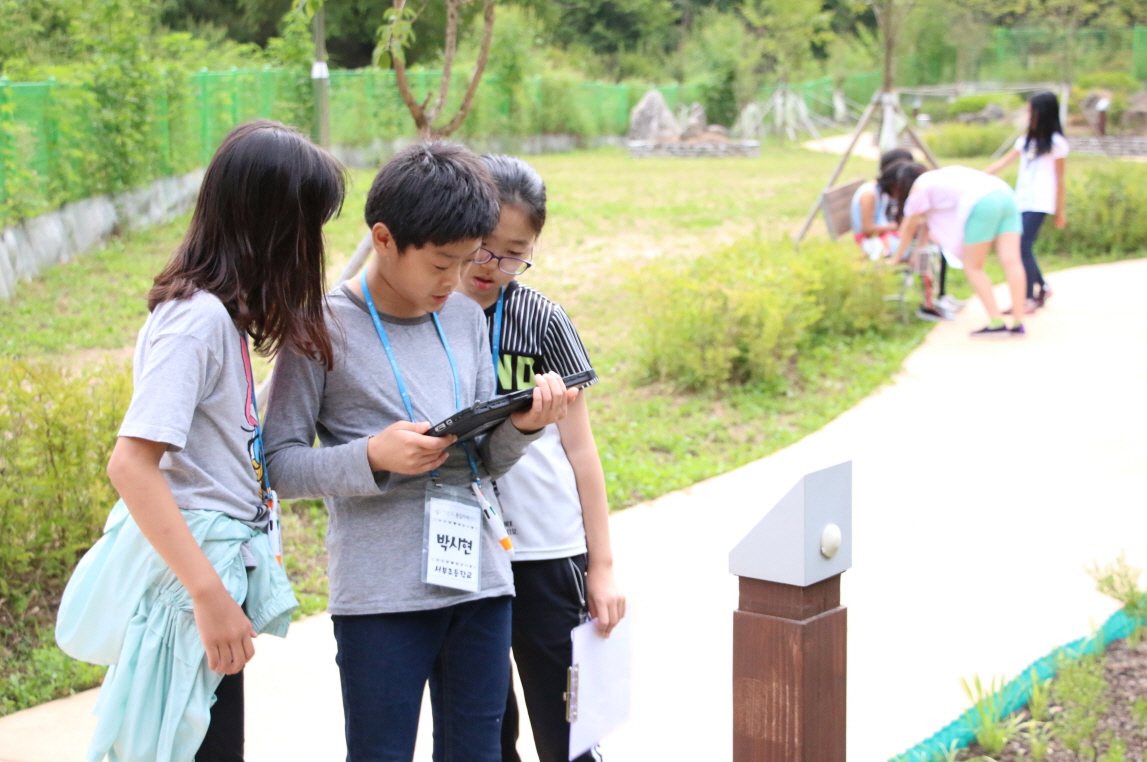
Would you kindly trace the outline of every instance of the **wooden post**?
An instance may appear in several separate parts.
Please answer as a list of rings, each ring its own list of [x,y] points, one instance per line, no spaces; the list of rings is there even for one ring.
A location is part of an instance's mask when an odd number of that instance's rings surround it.
[[[847,609],[840,605],[840,574],[806,588],[740,577],[740,606],[734,614],[733,689],[734,711],[733,762],[845,762]]]
[[[846,762],[846,675],[847,611],[840,603],[840,575],[851,566],[852,544],[851,495],[851,461],[805,475],[764,517],[729,554],[730,571],[739,577],[740,605],[734,613],[733,672],[733,762]]]
[[[838,178],[849,158],[864,129],[867,125],[876,107],[879,94],[876,94],[867,106],[854,130],[848,145],[822,192],[818,197],[811,211],[805,220],[797,237],[797,243],[801,242],[807,233],[821,206],[824,193],[831,189]]]

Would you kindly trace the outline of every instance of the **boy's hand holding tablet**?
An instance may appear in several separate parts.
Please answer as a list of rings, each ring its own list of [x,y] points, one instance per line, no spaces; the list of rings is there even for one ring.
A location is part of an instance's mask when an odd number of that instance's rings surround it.
[[[427,436],[431,423],[398,421],[369,439],[367,449],[368,460],[372,470],[415,475],[435,470],[449,458],[446,450],[457,441],[457,435]],[[510,420],[519,431],[530,433],[544,428],[565,418],[570,403],[576,398],[578,390],[567,388],[561,376],[553,372],[537,375],[531,409],[511,413]]]
[[[536,385],[533,391],[533,405],[529,410],[514,412],[510,417],[511,422],[520,431],[528,433],[542,429],[565,418],[570,403],[577,399],[578,389],[567,389],[560,374],[553,371],[535,376]]]
[[[416,475],[435,470],[443,464],[449,455],[444,451],[456,441],[456,436],[436,437],[424,436],[431,424],[426,422],[397,421],[368,440],[367,449],[368,460],[371,470],[376,472],[385,471],[408,475]]]

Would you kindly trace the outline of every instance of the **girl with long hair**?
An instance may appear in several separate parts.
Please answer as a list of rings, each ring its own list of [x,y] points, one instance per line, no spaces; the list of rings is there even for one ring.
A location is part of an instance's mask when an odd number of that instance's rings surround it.
[[[281,563],[277,500],[266,473],[249,346],[266,355],[295,351],[330,365],[333,351],[323,312],[324,268],[323,225],[341,209],[345,180],[339,162],[295,131],[276,122],[256,121],[236,127],[224,140],[206,170],[188,233],[148,294],[149,315],[139,335],[134,360],[134,390],[107,471],[120,497],[99,540],[80,562],[64,595],[57,623],[57,639],[64,651],[82,660],[111,665],[96,708],[99,721],[88,759],[230,762],[243,760],[243,667],[254,655],[252,640],[260,631],[284,636],[296,603]]]
[[[1021,254],[1026,277],[1026,294],[1025,311],[1030,313],[1043,306],[1051,293],[1035,258],[1033,248],[1046,217],[1053,214],[1055,227],[1062,230],[1066,225],[1064,176],[1066,159],[1070,149],[1062,131],[1059,102],[1054,92],[1044,91],[1033,96],[1029,103],[1029,125],[1026,135],[1020,137],[1006,154],[986,169],[989,174],[996,174],[1018,158],[1020,162],[1015,188],[1016,202],[1022,218]]]
[[[895,254],[898,242],[895,236],[898,227],[894,219],[890,218],[890,179],[894,177],[895,168],[901,164],[915,160],[912,153],[906,149],[896,148],[881,154],[877,179],[863,184],[856,190],[851,201],[850,210],[851,225],[854,238],[866,256],[873,260]]]

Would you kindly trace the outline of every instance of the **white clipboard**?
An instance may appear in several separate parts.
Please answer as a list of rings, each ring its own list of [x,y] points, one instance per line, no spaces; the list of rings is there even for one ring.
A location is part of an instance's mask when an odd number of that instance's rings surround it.
[[[612,630],[609,638],[600,637],[596,629],[596,619],[574,628],[571,632],[573,651],[572,665],[569,669],[567,689],[567,713],[570,723],[569,760],[573,759],[589,750],[629,719],[632,675],[630,612]]]

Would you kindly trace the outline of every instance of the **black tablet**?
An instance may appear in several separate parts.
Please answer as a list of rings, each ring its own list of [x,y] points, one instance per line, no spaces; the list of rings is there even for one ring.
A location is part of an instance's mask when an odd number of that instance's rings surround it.
[[[460,411],[429,429],[427,436],[439,436],[456,435],[459,441],[466,441],[482,434],[499,424],[516,411],[528,409],[532,405],[533,387],[474,404],[471,408]],[[562,378],[567,388],[579,388],[594,381],[597,377],[593,369]]]

